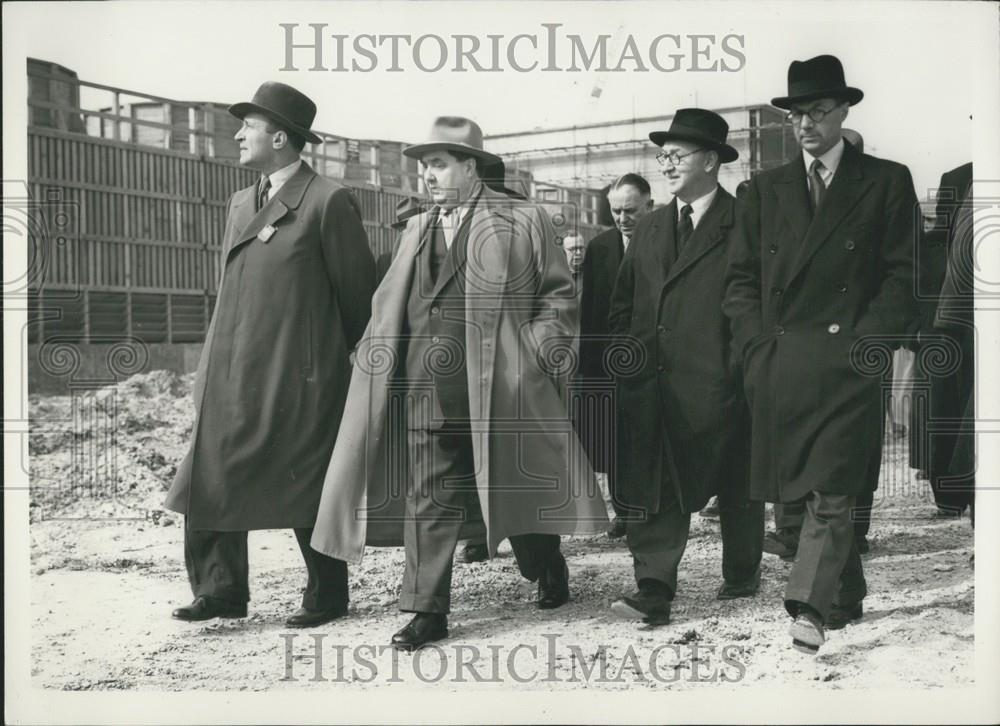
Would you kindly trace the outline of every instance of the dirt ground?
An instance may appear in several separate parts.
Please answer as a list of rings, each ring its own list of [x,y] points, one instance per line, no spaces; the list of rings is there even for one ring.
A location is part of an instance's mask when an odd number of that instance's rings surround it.
[[[489,563],[455,566],[450,638],[416,656],[396,654],[384,645],[407,618],[394,607],[403,565],[400,549],[371,549],[360,566],[351,568],[350,616],[318,629],[291,631],[282,622],[298,605],[305,574],[290,530],[251,533],[251,601],[248,618],[186,624],[170,619],[170,609],[191,600],[183,564],[181,520],[159,506],[186,445],[192,423],[191,378],[158,371],[134,377],[116,387],[69,397],[40,397],[31,399],[31,451],[32,682],[35,687],[69,690],[253,690],[415,687],[419,688],[529,690],[732,687],[791,684],[808,689],[970,686],[974,679],[972,533],[968,520],[935,521],[929,488],[907,468],[905,438],[888,444],[871,534],[872,552],[863,559],[870,589],[863,621],[833,634],[815,659],[791,650],[781,596],[789,564],[765,554],[760,594],[751,600],[716,602],[721,552],[718,523],[695,515],[671,625],[654,629],[613,619],[607,606],[633,587],[630,559],[624,543],[603,537],[571,538],[563,542],[571,573],[572,602],[552,612],[533,608],[534,586],[520,579],[508,548]],[[321,662],[309,657],[319,648]]]

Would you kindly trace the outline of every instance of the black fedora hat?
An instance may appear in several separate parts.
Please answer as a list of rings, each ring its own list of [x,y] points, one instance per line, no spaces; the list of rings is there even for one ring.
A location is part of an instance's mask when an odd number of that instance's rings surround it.
[[[845,99],[851,106],[861,101],[864,95],[860,89],[846,85],[843,67],[839,59],[831,55],[821,55],[805,61],[792,61],[788,70],[788,95],[781,97],[773,98],[770,104],[783,109],[789,109],[793,104],[823,98]]]
[[[739,155],[738,151],[726,143],[728,131],[728,123],[717,113],[708,110],[696,108],[684,108],[677,111],[672,120],[669,130],[649,132],[649,139],[658,146],[662,146],[666,141],[677,140],[692,142],[717,152],[721,163],[735,162]]]
[[[435,120],[425,142],[406,147],[403,151],[404,155],[418,160],[427,152],[442,150],[459,151],[480,158],[487,166],[502,162],[502,158],[483,149],[483,132],[477,123],[468,118],[456,116],[442,116]]]
[[[241,119],[251,113],[259,113],[271,119],[282,127],[303,137],[311,143],[321,143],[322,139],[310,130],[311,126],[316,114],[316,104],[304,94],[289,85],[278,82],[265,82],[258,89],[251,101],[234,104],[228,109],[231,114]]]

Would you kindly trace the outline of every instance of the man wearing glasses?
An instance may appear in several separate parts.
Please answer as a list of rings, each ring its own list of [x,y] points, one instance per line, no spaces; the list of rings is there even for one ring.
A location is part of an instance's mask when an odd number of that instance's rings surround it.
[[[824,628],[837,629],[861,617],[866,585],[852,527],[855,498],[862,493],[881,455],[883,411],[880,377],[891,372],[892,347],[914,318],[913,257],[920,213],[910,173],[903,165],[864,155],[841,137],[849,107],[862,100],[863,91],[846,85],[841,61],[830,55],[790,64],[787,96],[771,100],[787,113],[803,156],[779,168],[760,173],[752,179],[734,235],[723,310],[732,321],[734,348],[741,360],[752,420],[751,492],[752,498],[806,507],[796,555],[785,592],[785,608],[794,619],[790,631],[794,648],[814,655],[825,640]]]
[[[717,183],[721,164],[737,160],[738,152],[726,142],[728,125],[721,116],[703,109],[679,109],[668,131],[652,132],[649,139],[663,148],[657,157],[674,200],[641,219],[619,269],[609,316],[610,330],[627,345],[636,345],[629,370],[616,370],[619,418],[616,489],[628,520],[626,532],[638,590],[611,604],[613,614],[656,626],[669,622],[672,602],[677,589],[678,567],[686,546],[691,514],[703,508],[712,495],[720,495],[724,581],[717,598],[730,599],[753,596],[758,589],[763,537],[763,503],[748,503],[747,472],[749,449],[746,406],[732,361],[729,323],[722,311],[729,238],[735,218],[735,199]]]

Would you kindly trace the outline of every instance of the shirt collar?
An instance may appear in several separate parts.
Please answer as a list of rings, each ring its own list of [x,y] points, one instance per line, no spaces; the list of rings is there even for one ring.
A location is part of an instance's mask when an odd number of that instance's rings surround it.
[[[268,175],[271,184],[269,196],[273,196],[294,174],[302,163],[301,159],[297,159],[290,164],[275,171]]]
[[[711,205],[719,189],[717,184],[711,191],[695,200],[691,202],[685,202],[678,198],[677,201],[677,209],[678,221],[681,217],[681,211],[685,204],[690,204],[692,211],[691,219],[693,227],[697,226],[698,222]]]
[[[815,157],[807,151],[803,149],[803,160],[805,165],[807,176],[813,161],[818,158],[822,163],[827,172],[830,177],[834,175],[843,155],[845,146],[843,138],[840,138],[838,142],[829,150],[820,157]]]
[[[475,206],[482,192],[483,186],[479,182],[473,189],[467,202],[461,204],[447,211],[439,206],[437,210],[439,220],[443,221],[446,225],[453,226],[456,230],[461,224],[471,208]]]

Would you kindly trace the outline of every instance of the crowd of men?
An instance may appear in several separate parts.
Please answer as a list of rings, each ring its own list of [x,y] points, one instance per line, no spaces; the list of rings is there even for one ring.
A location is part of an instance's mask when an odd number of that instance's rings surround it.
[[[951,340],[963,354],[958,367],[928,372],[941,390],[931,402],[972,417],[972,317],[967,304],[971,289],[957,272],[964,197],[972,168],[962,178],[945,180],[934,231],[925,237],[913,182],[905,166],[864,154],[859,139],[842,126],[863,91],[847,85],[840,61],[832,55],[791,62],[786,95],[771,101],[786,112],[801,151],[789,164],[762,172],[740,185],[736,199],[718,183],[721,166],[739,158],[727,140],[728,125],[716,112],[686,107],[675,112],[669,128],[648,134],[673,200],[654,208],[649,183],[638,174],[624,174],[608,190],[613,227],[587,243],[576,233],[558,237],[545,211],[504,186],[503,160],[486,150],[477,123],[462,117],[439,117],[425,140],[403,152],[419,161],[429,200],[403,200],[394,252],[372,259],[357,201],[348,189],[318,175],[299,157],[312,129],[316,105],[293,87],[265,82],[250,101],[229,110],[244,123],[237,134],[241,165],[261,172],[260,182],[233,195],[228,211],[220,292],[194,386],[197,416],[187,453],[164,505],[185,515],[185,562],[195,599],[172,616],[189,621],[246,616],[249,594],[246,532],[251,529],[293,528],[306,564],[307,586],[288,627],[319,627],[348,613],[348,563],[358,562],[367,546],[404,546],[399,608],[414,615],[390,642],[402,651],[447,637],[453,563],[494,557],[502,540],[509,540],[519,571],[538,588],[537,607],[558,608],[570,600],[569,568],[560,546],[560,536],[607,532],[626,538],[637,587],[610,604],[612,614],[654,626],[669,623],[692,516],[716,497],[723,547],[719,600],[754,597],[765,550],[793,560],[783,602],[791,618],[791,645],[812,654],[824,644],[826,632],[862,618],[867,590],[861,557],[878,479],[885,421],[882,374],[867,369],[868,349],[918,348],[941,339]],[[932,439],[931,448],[912,447],[916,467],[928,471],[942,514],[959,514],[971,502],[969,480],[954,475],[974,469],[969,428],[943,443],[942,437],[913,435],[931,420],[914,412],[910,439]],[[766,538],[764,502],[774,503],[776,530]],[[615,513],[609,529],[605,493]]]

